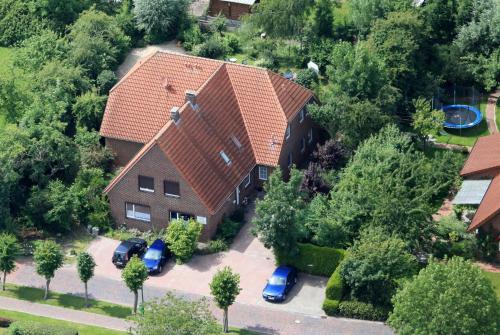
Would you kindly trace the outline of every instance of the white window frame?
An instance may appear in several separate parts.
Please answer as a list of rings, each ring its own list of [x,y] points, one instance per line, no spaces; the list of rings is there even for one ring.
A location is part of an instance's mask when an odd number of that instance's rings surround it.
[[[268,178],[268,170],[267,166],[259,166],[258,169],[259,179],[262,180],[267,180]]]
[[[133,203],[127,202],[126,201],[125,206],[126,218],[131,219],[137,220],[145,222],[151,222],[151,208],[148,206]],[[137,212],[136,210],[136,206],[148,207],[150,209],[150,213]],[[128,204],[132,206],[132,211],[129,212],[128,208]],[[146,217],[137,216],[136,212],[137,213],[141,213]],[[128,214],[131,213],[131,215]]]
[[[172,220],[182,220],[186,222],[190,221],[188,220],[184,220],[180,214],[183,214],[187,216],[191,216],[192,219],[194,219],[197,217],[190,214],[181,212],[180,211],[170,210],[169,213],[169,219]],[[172,212],[178,213],[177,214],[177,215],[174,219],[172,216]]]
[[[246,188],[250,185],[251,181],[251,174],[249,173],[245,178],[243,181],[243,185],[245,189]]]
[[[220,151],[220,155],[222,159],[223,159],[227,166],[230,166],[232,162],[231,161],[231,160],[227,154],[223,151]]]
[[[308,134],[308,143],[312,143],[313,139],[313,130],[314,129],[310,128]]]
[[[289,152],[288,157],[288,167],[291,168],[293,164],[293,157],[292,152]]]
[[[290,138],[291,134],[291,126],[289,122],[286,129],[285,139],[288,140]]]
[[[165,189],[164,191],[164,195],[168,197],[176,198],[180,198],[180,183],[178,182],[168,180],[164,180],[164,190],[165,188],[165,182],[170,182],[179,184],[179,194],[172,194],[165,192]]]
[[[304,108],[300,110],[299,115],[299,123],[302,123],[304,121],[305,117],[305,112]]]
[[[306,146],[306,141],[304,137],[302,137],[301,140],[301,146],[300,150],[302,153],[305,152]]]
[[[201,224],[204,225],[208,224],[207,223],[207,217],[201,216],[196,216],[196,221]]]
[[[143,192],[152,193],[156,192],[153,190],[155,189],[143,188],[145,187],[140,187],[140,184],[139,186],[139,190]],[[139,177],[138,175],[139,185],[140,183],[140,179],[141,177],[146,178],[148,178],[153,179],[153,186],[154,184],[154,178],[153,177],[145,176],[140,175]]]

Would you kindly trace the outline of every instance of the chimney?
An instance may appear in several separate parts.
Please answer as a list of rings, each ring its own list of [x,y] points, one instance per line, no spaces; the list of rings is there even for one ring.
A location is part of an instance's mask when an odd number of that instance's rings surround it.
[[[196,104],[196,98],[197,96],[196,91],[192,90],[187,90],[185,94],[185,101],[190,103],[193,106],[197,105]]]
[[[179,122],[180,118],[179,107],[175,107],[174,105],[170,111],[170,119],[174,121],[177,124]]]

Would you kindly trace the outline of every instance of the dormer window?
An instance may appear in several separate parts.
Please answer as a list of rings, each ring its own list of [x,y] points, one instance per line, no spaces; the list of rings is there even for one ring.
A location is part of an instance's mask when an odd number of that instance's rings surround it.
[[[306,110],[302,109],[299,114],[299,123],[302,123],[304,121],[305,115],[305,111]]]
[[[287,141],[290,137],[291,133],[291,128],[290,124],[288,124],[286,130],[285,138]]]
[[[220,155],[221,157],[228,166],[231,165],[231,161],[227,154],[223,151],[220,151]]]

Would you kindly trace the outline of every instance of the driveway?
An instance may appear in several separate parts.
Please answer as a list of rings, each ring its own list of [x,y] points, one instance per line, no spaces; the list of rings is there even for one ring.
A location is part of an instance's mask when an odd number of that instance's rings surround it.
[[[221,253],[201,256],[196,256],[186,264],[178,265],[171,261],[165,266],[162,274],[150,277],[147,282],[148,286],[152,286],[164,289],[188,292],[202,296],[210,296],[209,283],[217,270],[225,266],[229,266],[236,272],[240,274],[242,290],[236,301],[243,304],[253,305],[280,310],[297,312],[320,317],[325,315],[321,308],[327,279],[322,277],[300,274],[298,283],[289,294],[286,302],[278,304],[265,302],[260,296],[268,278],[275,268],[273,253],[264,247],[261,242],[250,233],[250,224],[246,224],[242,229],[229,250]],[[99,237],[90,244],[89,251],[94,257],[97,263],[96,274],[117,280],[121,280],[121,270],[115,268],[110,260],[112,254],[119,242],[108,238]],[[248,223],[253,212],[251,209],[247,217]]]

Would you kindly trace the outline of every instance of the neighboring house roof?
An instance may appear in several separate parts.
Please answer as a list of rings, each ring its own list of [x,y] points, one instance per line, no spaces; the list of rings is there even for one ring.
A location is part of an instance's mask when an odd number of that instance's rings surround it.
[[[467,176],[484,172],[496,168],[500,168],[500,134],[494,134],[492,135],[486,136],[478,138],[469,156],[460,173],[463,176]]]
[[[227,198],[256,164],[277,166],[287,124],[313,96],[312,92],[265,69],[227,63],[171,53],[157,52],[122,80],[111,92],[101,131],[102,136],[122,139],[141,143],[147,138],[148,142],[108,186],[104,192],[109,192],[134,165],[154,146],[158,145],[179,171],[211,213],[215,213]],[[185,102],[185,91],[196,89],[196,106]],[[176,124],[170,120],[170,108],[180,106],[180,121]],[[196,64],[200,67],[197,71],[204,82],[192,76],[189,64]],[[222,150],[232,162],[228,165],[221,156]],[[167,90],[161,86],[165,80],[171,85]],[[175,72],[177,66],[179,72],[176,79],[169,79]],[[153,113],[144,113],[144,106]],[[127,120],[130,113],[134,122]]]
[[[491,183],[486,193],[483,198],[481,203],[473,218],[471,223],[468,228],[469,231],[471,231],[478,228],[500,213],[500,176],[496,176]]]

